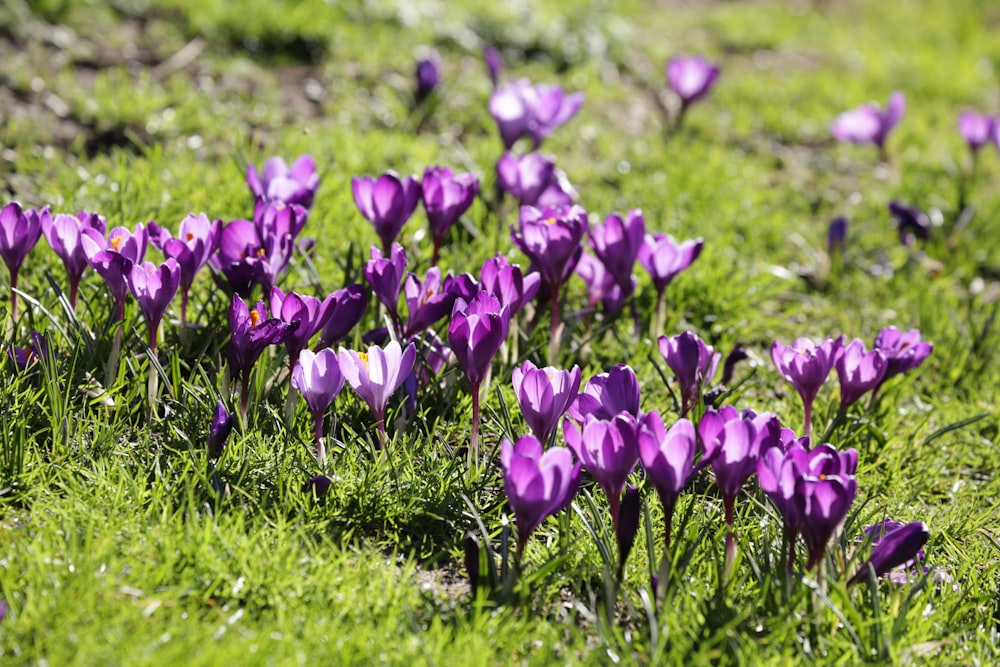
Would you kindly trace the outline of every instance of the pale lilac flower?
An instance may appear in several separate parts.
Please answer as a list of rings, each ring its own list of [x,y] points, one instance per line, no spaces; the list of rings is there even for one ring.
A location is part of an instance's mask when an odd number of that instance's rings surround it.
[[[293,204],[309,209],[313,202],[320,181],[312,155],[303,154],[290,166],[280,157],[271,157],[265,163],[261,174],[253,164],[248,165],[246,175],[247,183],[256,198]]]
[[[700,56],[676,57],[666,65],[666,78],[671,89],[679,98],[681,102],[681,115],[692,104],[708,94],[717,79],[720,70],[717,65]]]
[[[880,385],[887,368],[887,356],[877,348],[867,352],[864,342],[859,339],[854,339],[840,349],[834,364],[839,379],[841,396],[840,409],[841,413],[845,412],[848,406],[855,402],[866,393]]]
[[[82,229],[87,228],[95,229],[102,237],[106,232],[106,219],[102,216],[82,210],[78,215],[55,214],[40,217],[43,232],[49,245],[63,262],[67,273],[70,289],[69,299],[71,307],[75,310],[78,292],[79,283],[88,264],[81,242]]]
[[[840,114],[834,121],[830,129],[835,139],[855,143],[871,143],[876,145],[883,156],[885,152],[885,142],[892,129],[901,121],[906,109],[906,98],[902,92],[896,91],[890,96],[887,109],[882,109],[872,104],[865,104],[857,108]]]
[[[704,391],[716,371],[721,355],[692,332],[684,332],[674,337],[661,336],[658,341],[660,353],[676,376],[680,392],[682,405],[681,414],[685,414],[698,403],[699,391]]]
[[[375,416],[380,435],[380,446],[384,446],[387,437],[385,433],[385,412],[390,397],[402,384],[412,370],[416,355],[415,345],[411,342],[404,350],[397,341],[391,341],[384,348],[377,346],[369,347],[367,353],[340,348],[338,354],[339,365],[346,382],[368,405]]]

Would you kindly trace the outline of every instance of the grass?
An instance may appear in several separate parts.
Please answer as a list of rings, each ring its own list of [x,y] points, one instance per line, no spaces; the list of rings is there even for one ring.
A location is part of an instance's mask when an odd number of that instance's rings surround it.
[[[112,378],[104,372],[113,334],[110,301],[98,276],[85,276],[77,320],[60,302],[64,271],[43,241],[21,269],[21,319],[9,342],[25,346],[30,329],[42,331],[55,354],[33,373],[0,372],[0,596],[11,608],[0,624],[1,664],[288,664],[315,661],[343,664],[729,663],[996,663],[1000,591],[996,411],[1000,245],[991,223],[1000,213],[1000,159],[988,146],[969,191],[970,223],[958,229],[957,182],[969,159],[954,122],[962,107],[997,112],[1000,10],[984,0],[863,3],[510,3],[288,3],[13,0],[0,15],[0,179],[9,199],[61,211],[96,210],[118,225],[154,219],[171,230],[191,210],[227,220],[251,215],[244,169],[273,155],[314,154],[323,180],[305,234],[317,237],[315,259],[297,256],[280,286],[322,295],[360,278],[361,261],[376,238],[351,201],[350,177],[443,164],[477,173],[488,196],[500,147],[486,104],[491,88],[479,53],[487,42],[501,47],[510,77],[525,76],[587,94],[581,114],[545,141],[593,214],[642,207],[649,229],[707,239],[701,259],[668,288],[665,330],[648,335],[655,293],[642,274],[635,304],[644,334],[635,338],[631,320],[584,313],[585,286],[574,278],[565,297],[570,333],[558,363],[582,366],[585,378],[625,361],[637,371],[645,409],[674,413],[655,336],[691,329],[725,353],[739,343],[749,351],[734,404],[775,412],[791,428],[801,428],[801,404],[768,359],[771,340],[844,334],[869,341],[882,326],[917,327],[936,348],[924,366],[891,383],[873,410],[854,409],[830,441],[859,449],[858,498],[826,565],[826,593],[807,572],[781,593],[781,520],[753,485],[736,502],[740,560],[731,586],[719,591],[723,538],[721,499],[705,477],[680,499],[674,529],[681,578],[659,614],[650,605],[649,573],[659,554],[660,508],[647,488],[645,516],[617,606],[606,599],[598,537],[613,543],[601,494],[589,484],[573,510],[548,521],[529,542],[517,604],[500,605],[468,591],[461,546],[468,530],[500,549],[507,513],[498,464],[470,483],[464,465],[471,401],[462,373],[453,367],[423,393],[413,414],[393,403],[388,421],[393,443],[379,456],[370,413],[348,389],[337,399],[329,472],[337,480],[323,500],[301,492],[304,482],[321,472],[310,454],[311,421],[304,405],[285,423],[284,353],[267,354],[258,370],[259,400],[217,464],[207,461],[205,444],[215,401],[222,396],[228,300],[203,274],[195,283],[189,317],[200,326],[185,343],[165,321],[159,410],[150,415],[142,314],[129,304],[122,366]],[[929,523],[928,565],[947,569],[952,582],[844,587],[867,553],[853,543],[863,526],[886,517]],[[667,138],[656,100],[667,58],[688,51],[719,60],[724,73],[710,98],[690,110],[683,131]],[[897,89],[908,94],[908,115],[889,140],[890,164],[879,164],[873,148],[834,144],[826,128],[836,113]],[[441,253],[443,269],[476,272],[486,256],[512,248],[506,228],[483,199]],[[510,384],[511,364],[497,362],[484,404],[483,444],[493,462],[501,439],[525,432]],[[891,198],[936,210],[935,240],[918,250],[900,247],[885,209]],[[414,58],[427,46],[440,51],[446,72],[433,113],[410,112]],[[431,245],[419,212],[402,233],[413,265],[424,272]],[[842,262],[827,264],[825,226],[838,213],[852,220]],[[543,325],[520,345],[521,356],[542,362],[549,342]],[[835,413],[833,381],[816,401],[820,420]],[[371,311],[359,330],[378,325]]]

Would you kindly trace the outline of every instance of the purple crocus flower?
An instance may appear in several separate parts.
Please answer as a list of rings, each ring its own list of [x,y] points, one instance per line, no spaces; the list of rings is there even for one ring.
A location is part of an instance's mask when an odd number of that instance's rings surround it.
[[[510,307],[512,317],[516,315],[538,292],[541,282],[541,273],[533,272],[523,275],[520,266],[511,264],[500,254],[489,259],[482,265],[480,273],[480,288],[489,292],[498,298],[502,304]]]
[[[24,372],[33,368],[34,364],[47,358],[48,352],[48,345],[43,335],[37,331],[31,331],[30,336],[31,342],[28,346],[23,348],[15,345],[12,343],[7,347],[8,357],[19,372]]]
[[[211,261],[224,275],[233,291],[248,300],[256,284],[261,285],[266,295],[275,284],[279,276],[286,268],[294,251],[296,238],[307,220],[306,209],[297,205],[286,205],[281,202],[269,202],[260,199],[255,207],[254,221],[234,220],[224,227],[220,234],[217,254],[212,256]]]
[[[284,341],[289,356],[289,369],[292,370],[296,360],[300,358],[300,354],[306,347],[310,339],[326,325],[333,313],[334,293],[321,300],[310,295],[301,295],[294,292],[285,293],[277,287],[273,287],[269,295],[270,313],[276,318],[286,323],[298,322],[298,328],[286,334]]]
[[[640,209],[631,209],[624,219],[617,213],[613,213],[606,218],[604,223],[591,226],[589,237],[591,247],[619,286],[627,289],[631,286],[632,270],[644,242],[645,232],[644,218]]]
[[[545,207],[570,206],[579,201],[579,193],[570,182],[566,174],[562,169],[556,168],[548,185],[538,197],[534,205],[539,208]]]
[[[575,364],[571,370],[562,370],[552,367],[537,368],[531,361],[526,361],[519,367],[514,368],[512,375],[513,388],[525,420],[531,430],[542,443],[548,443],[551,435],[561,418],[577,395],[581,381],[581,370]]]
[[[404,224],[409,220],[420,200],[421,192],[420,180],[416,176],[412,175],[401,178],[394,172],[390,171],[376,178],[365,176],[352,178],[352,189],[355,202],[364,217],[372,223],[382,243],[383,255],[389,255],[391,247],[401,231]]]
[[[638,435],[639,456],[647,477],[656,489],[664,510],[665,530],[665,557],[670,545],[672,516],[680,493],[711,459],[703,456],[696,466],[694,461],[697,450],[695,428],[689,420],[681,417],[670,429],[666,429],[659,414],[652,410],[642,419]]]
[[[736,346],[727,356],[723,365],[722,385],[728,385],[732,379],[734,375],[736,364],[749,358],[745,350],[741,346]]]
[[[795,492],[795,501],[802,516],[801,535],[808,551],[807,569],[816,568],[823,556],[828,542],[844,521],[857,492],[857,483],[854,475],[822,474],[815,476],[807,474],[796,481]]]
[[[325,459],[325,446],[323,442],[323,428],[324,414],[341,390],[345,380],[338,361],[337,353],[328,347],[315,353],[307,349],[302,350],[298,357],[291,374],[291,385],[299,391],[310,410],[315,421],[316,456],[321,465]]]
[[[498,49],[490,45],[484,48],[483,54],[484,58],[493,87],[495,90],[502,74],[504,65],[502,56]]]
[[[351,284],[332,293],[330,308],[331,312],[326,324],[323,328],[317,345],[317,349],[330,346],[346,337],[351,330],[360,322],[367,308],[367,299],[364,288],[358,284]]]
[[[911,329],[902,333],[898,328],[891,326],[880,330],[875,338],[873,348],[882,351],[887,359],[887,366],[881,384],[898,375],[908,371],[918,366],[929,356],[933,349],[932,344],[922,340],[919,329]]]
[[[103,237],[106,231],[106,219],[102,216],[82,210],[78,215],[56,214],[40,217],[42,230],[49,245],[63,262],[67,273],[70,289],[69,299],[71,307],[75,310],[79,283],[88,263],[81,242],[82,228],[93,228]]]
[[[637,281],[631,276],[626,288],[621,286],[598,258],[584,251],[573,272],[585,281],[588,298],[588,307],[593,308],[599,303],[603,304],[605,312],[610,314],[617,312],[634,292]]]
[[[632,472],[639,460],[638,439],[639,421],[631,414],[623,412],[610,419],[599,419],[589,414],[580,425],[570,418],[564,419],[563,428],[566,443],[608,496],[614,527],[618,530],[621,498],[628,476]]]
[[[416,352],[414,344],[410,342],[404,350],[398,342],[393,340],[383,348],[378,346],[369,346],[367,353],[340,348],[338,352],[339,365],[346,382],[367,404],[375,416],[380,437],[379,444],[380,448],[385,446],[387,439],[385,428],[385,412],[389,399],[402,384],[413,368]]]
[[[126,227],[115,227],[108,234],[107,239],[99,230],[92,228],[81,229],[81,245],[89,263],[103,278],[116,303],[115,321],[121,321],[124,317],[124,308],[128,290],[126,276],[131,272],[133,264],[141,262],[146,252],[148,237],[146,229],[140,222],[132,233]]]
[[[849,225],[848,219],[844,216],[838,216],[829,225],[827,236],[827,250],[830,257],[842,252],[844,247]]]
[[[638,418],[642,416],[640,405],[640,390],[637,377],[631,367],[619,363],[608,372],[596,375],[590,378],[583,391],[569,407],[568,413],[571,418],[582,423],[588,415],[600,419],[610,419],[622,412],[626,412]]]
[[[246,175],[247,183],[256,198],[298,205],[306,209],[311,208],[319,183],[319,176],[312,156],[304,153],[289,167],[281,157],[271,157],[264,164],[263,172],[259,173],[256,166],[252,164],[248,165]]]
[[[421,198],[427,215],[434,247],[431,265],[437,265],[440,249],[451,227],[470,207],[478,193],[479,183],[475,176],[470,173],[455,174],[449,167],[432,166],[425,169],[421,185]]]
[[[222,220],[210,221],[205,213],[198,215],[190,214],[181,221],[177,237],[172,237],[168,231],[152,221],[149,226],[150,241],[166,256],[175,259],[180,267],[181,317],[182,329],[186,324],[186,316],[189,292],[196,275],[216,251],[222,232]]]
[[[168,258],[164,263],[158,266],[150,262],[145,262],[133,264],[130,272],[124,276],[129,289],[137,301],[145,317],[149,332],[149,348],[156,351],[159,325],[167,308],[177,293],[181,278],[181,270],[174,258]]]
[[[888,209],[896,224],[899,233],[900,241],[904,246],[912,246],[915,239],[925,242],[931,241],[932,229],[929,216],[917,207],[907,205],[897,201],[891,201],[888,205]]]
[[[882,577],[901,566],[905,569],[911,568],[916,558],[923,558],[923,547],[931,535],[926,523],[919,521],[904,524],[889,520],[864,528],[865,535],[874,535],[871,555],[854,576],[848,581],[848,585],[866,580],[872,570],[876,577]]]
[[[692,332],[684,332],[673,337],[660,336],[659,341],[659,350],[676,377],[680,390],[682,405],[681,413],[685,414],[698,403],[699,391],[704,389],[715,374],[721,355]]]
[[[287,335],[296,331],[300,325],[299,321],[287,323],[275,318],[268,318],[268,313],[263,300],[258,301],[254,308],[250,310],[239,294],[234,294],[231,301],[230,314],[231,339],[227,351],[227,360],[233,376],[239,378],[241,383],[241,393],[240,412],[245,421],[249,392],[250,372],[264,350],[269,345],[282,343]]]
[[[508,151],[501,156],[496,165],[496,169],[499,185],[506,192],[517,199],[520,205],[536,205],[543,192],[550,186],[555,174],[555,161],[553,157],[535,151],[520,155]]]
[[[9,270],[11,287],[11,315],[12,321],[16,320],[17,300],[16,290],[19,270],[24,260],[41,236],[43,226],[42,219],[50,216],[48,206],[40,210],[23,209],[19,203],[12,202],[0,210],[0,256]]]
[[[366,280],[381,303],[388,309],[390,316],[394,322],[399,322],[398,307],[398,298],[406,274],[407,260],[405,251],[399,243],[393,243],[390,254],[386,258],[376,247],[372,246],[370,252],[371,259],[366,263],[363,272]]]
[[[526,543],[532,533],[546,518],[569,506],[579,487],[581,463],[574,463],[571,451],[564,447],[554,447],[544,452],[542,444],[532,436],[528,435],[520,437],[513,446],[506,438],[501,445],[501,463],[503,468],[504,486],[508,501],[517,521],[518,537],[515,559],[519,564]]]
[[[645,234],[643,243],[638,253],[637,259],[649,273],[657,293],[657,310],[659,310],[664,290],[677,275],[689,267],[699,256],[705,242],[700,238],[677,243],[673,237],[666,233]]]
[[[684,113],[688,107],[709,93],[717,78],[720,70],[717,65],[700,56],[687,56],[672,59],[666,66],[666,78],[671,89],[680,99],[681,105],[676,124],[679,125]]]
[[[818,345],[807,338],[797,338],[790,348],[776,340],[771,346],[771,357],[777,368],[784,378],[791,383],[801,397],[804,407],[804,435],[810,435],[813,403],[819,390],[825,382],[844,342],[842,337],[835,340],[828,337]]]
[[[442,281],[440,269],[435,266],[430,268],[422,281],[413,272],[408,275],[404,287],[408,316],[403,333],[404,338],[409,339],[428,328],[450,312],[457,297],[446,288],[451,279],[450,275]]]
[[[232,291],[245,299],[249,299],[255,285],[262,283],[264,268],[262,259],[265,253],[259,236],[253,222],[246,220],[233,220],[221,229],[217,251],[210,260],[226,279]]]
[[[877,146],[883,159],[885,158],[885,142],[890,132],[901,120],[906,110],[906,98],[902,92],[897,91],[890,95],[888,107],[884,110],[873,104],[865,104],[855,109],[841,113],[834,121],[829,129],[835,139],[855,143],[872,143]]]
[[[563,284],[571,274],[583,251],[582,241],[587,229],[587,213],[581,206],[536,208],[525,206],[520,209],[519,228],[515,231],[512,227],[512,240],[540,271],[543,282],[549,287],[552,304],[551,332],[554,338],[559,324],[559,293]]]
[[[839,409],[841,414],[845,413],[848,406],[855,402],[866,393],[880,385],[887,368],[887,356],[879,349],[867,351],[864,342],[859,339],[854,339],[840,349],[834,364],[840,383],[841,400]]]
[[[210,459],[217,459],[221,457],[223,449],[234,425],[234,416],[227,412],[224,404],[221,400],[217,402],[215,413],[209,429],[208,444],[208,455]]]
[[[981,114],[971,110],[963,110],[958,116],[958,129],[974,156],[981,147],[992,140],[997,126],[997,119],[989,115]]]
[[[444,284],[445,291],[457,298],[461,298],[467,301],[469,301],[479,294],[484,288],[476,278],[471,274],[467,272],[456,276],[452,276],[450,280],[446,280]]]
[[[510,149],[518,139],[525,135],[531,137],[535,148],[556,128],[565,123],[578,112],[584,101],[583,93],[566,94],[561,87],[553,85],[533,85],[527,79],[518,79],[495,89],[489,102],[489,111],[497,123],[505,148]]]
[[[415,99],[418,104],[424,101],[437,87],[441,80],[442,63],[438,54],[432,51],[425,57],[417,61],[415,75],[416,86],[415,95]]]

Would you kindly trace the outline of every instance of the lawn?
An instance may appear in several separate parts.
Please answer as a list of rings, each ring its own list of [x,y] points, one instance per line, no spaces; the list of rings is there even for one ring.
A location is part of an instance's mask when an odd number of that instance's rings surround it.
[[[582,108],[541,142],[572,185],[592,224],[641,208],[647,231],[705,241],[700,257],[666,287],[660,309],[651,275],[635,264],[636,290],[617,313],[600,303],[599,290],[574,274],[559,293],[561,328],[552,342],[549,299],[539,297],[520,314],[482,382],[478,464],[469,465],[474,403],[464,368],[453,359],[421,381],[411,403],[402,389],[388,402],[384,438],[367,403],[346,385],[326,415],[326,461],[316,460],[313,413],[290,389],[286,347],[268,346],[245,383],[229,369],[231,290],[220,270],[207,266],[194,280],[183,328],[178,299],[167,309],[154,350],[137,300],[129,295],[121,321],[102,276],[87,268],[73,309],[64,265],[43,238],[23,261],[13,317],[9,274],[0,267],[0,399],[0,657],[0,664],[684,664],[992,664],[1000,662],[1000,456],[996,404],[1000,375],[1000,133],[973,157],[956,121],[964,108],[1000,115],[1000,6],[988,0],[497,3],[419,1],[11,0],[0,10],[0,204],[102,214],[110,227],[155,223],[173,232],[189,212],[228,222],[255,215],[246,168],[309,153],[321,178],[301,238],[276,286],[321,298],[354,282],[365,286],[366,313],[335,348],[366,350],[374,330],[395,323],[363,277],[370,250],[383,244],[354,201],[352,178],[445,165],[478,178],[479,193],[440,247],[440,272],[473,275],[498,252],[527,271],[531,259],[511,241],[520,216],[512,196],[501,197],[495,165],[505,150],[488,104],[494,89],[482,52],[493,45],[503,58],[500,85],[522,78],[584,94]],[[644,414],[656,410],[668,427],[681,417],[681,392],[657,340],[691,331],[719,352],[746,351],[725,388],[718,372],[688,416],[695,420],[711,401],[770,413],[801,436],[804,404],[771,360],[772,342],[845,336],[868,344],[889,326],[916,330],[934,349],[924,362],[843,411],[833,372],[813,407],[814,441],[857,450],[856,497],[817,568],[809,567],[803,549],[787,577],[782,515],[754,478],[739,487],[733,519],[734,559],[726,561],[725,499],[711,469],[703,469],[680,496],[673,518],[671,575],[659,602],[653,582],[664,546],[663,511],[650,477],[637,469],[639,530],[620,585],[614,582],[617,548],[609,500],[588,471],[572,504],[541,523],[527,542],[517,583],[511,574],[519,523],[505,490],[501,446],[528,433],[511,377],[522,362],[581,369],[583,383],[621,363],[635,370]],[[931,536],[906,582],[873,576],[848,584],[872,552],[862,528],[886,520],[926,522]],[[870,101],[884,108],[894,90],[906,94],[906,112],[884,146],[835,141],[830,128],[837,115]],[[702,55],[720,66],[715,87],[676,123],[664,65],[680,54]],[[419,279],[431,268],[433,244],[422,206],[397,237]],[[219,457],[210,456],[210,429],[218,400],[237,413],[243,386],[251,399]],[[906,243],[887,207],[892,200],[921,208],[929,225]],[[415,64],[433,53],[440,59],[441,81],[426,99],[415,100]],[[37,330],[46,348],[21,370],[12,346],[26,349]],[[830,249],[827,230],[838,215],[849,220],[842,249]],[[444,341],[455,318],[450,312],[431,326]],[[147,260],[164,259],[151,243]]]

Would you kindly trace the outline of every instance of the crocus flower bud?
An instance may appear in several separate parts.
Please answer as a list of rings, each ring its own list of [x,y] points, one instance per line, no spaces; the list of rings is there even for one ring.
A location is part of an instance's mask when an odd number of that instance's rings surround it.
[[[501,303],[510,307],[512,316],[516,315],[528,301],[534,298],[538,291],[541,283],[541,273],[533,272],[523,275],[520,266],[509,264],[505,257],[498,255],[489,259],[482,265],[480,275],[480,288],[489,292],[498,298]]]
[[[502,306],[497,298],[484,290],[475,299],[467,303],[460,298],[455,301],[448,330],[449,344],[474,390],[477,391],[489,368],[494,357],[507,336],[510,318],[510,310],[508,306]]]
[[[670,368],[674,371],[680,390],[682,401],[682,415],[697,404],[699,391],[704,389],[715,373],[721,355],[691,332],[684,332],[671,338],[662,335],[659,339],[659,350]]]
[[[514,368],[512,375],[513,387],[523,415],[529,427],[541,443],[547,443],[558,422],[577,395],[581,380],[581,370],[577,365],[568,371],[550,367],[538,368],[530,361],[526,361],[519,367]]]
[[[497,162],[496,169],[499,185],[503,190],[517,199],[520,205],[536,205],[543,192],[548,188],[553,179],[555,170],[555,161],[553,157],[534,151],[519,156],[509,151],[503,154]]]
[[[346,337],[351,330],[360,322],[367,308],[367,300],[364,289],[360,284],[351,284],[333,292],[330,296],[331,301],[329,317],[321,332],[317,349],[330,346]]]
[[[843,251],[849,224],[848,219],[844,216],[838,216],[829,225],[827,237],[827,251],[829,256],[832,256]]]
[[[866,351],[864,342],[859,339],[854,339],[840,349],[834,365],[840,382],[841,398],[840,411],[845,411],[847,407],[880,384],[887,368],[887,362],[886,355],[878,349]]]
[[[642,511],[641,496],[638,486],[629,486],[626,490],[622,499],[619,523],[616,528],[616,538],[618,549],[618,567],[617,578],[620,583],[623,579],[625,564],[632,549],[639,526]]]
[[[372,223],[382,243],[384,255],[388,255],[392,245],[397,238],[403,226],[410,218],[420,200],[421,188],[419,179],[415,176],[400,177],[391,171],[376,178],[366,176],[352,178],[352,189],[355,202],[364,217]]]
[[[48,206],[38,211],[31,209],[23,209],[19,203],[13,202],[4,207],[0,212],[0,256],[8,268],[11,279],[11,313],[16,314],[16,294],[12,291],[16,288],[19,270],[24,260],[41,236],[43,225],[42,219],[50,217]]]
[[[737,346],[727,356],[724,363],[722,379],[722,385],[728,385],[732,380],[734,375],[736,364],[749,358],[747,353],[742,347]]]
[[[825,551],[827,543],[843,522],[856,495],[857,484],[854,475],[822,474],[817,476],[807,475],[796,479],[794,501],[801,516],[800,533],[807,547],[808,553],[807,569],[813,569],[818,565]]]
[[[932,229],[929,216],[917,207],[910,206],[897,201],[891,201],[888,206],[888,210],[895,221],[899,233],[900,241],[904,246],[912,246],[915,239],[925,242],[930,241],[932,234]]]
[[[848,585],[853,584],[866,579],[870,571],[874,571],[876,577],[882,577],[895,568],[910,563],[922,554],[922,548],[931,536],[927,524],[921,521],[912,522],[904,525],[897,522],[886,522],[865,528],[865,534],[875,534],[872,544],[871,556],[861,567],[857,573],[848,581]]]
[[[217,402],[215,413],[209,429],[208,446],[208,456],[212,459],[218,459],[221,455],[224,447],[234,425],[234,415],[228,413],[223,402],[221,400]]]
[[[493,88],[496,89],[503,71],[503,61],[501,53],[494,46],[486,46],[483,53]]]
[[[434,166],[425,169],[421,185],[421,198],[428,218],[434,249],[432,264],[436,264],[440,249],[451,227],[470,207],[478,193],[479,183],[475,176],[469,173],[455,175],[450,168]]]
[[[571,418],[582,423],[588,415],[600,419],[610,419],[622,412],[626,412],[638,418],[642,416],[640,406],[640,390],[637,378],[633,370],[627,364],[615,365],[608,373],[599,374],[590,378],[583,391],[570,406],[568,413]]]
[[[958,130],[974,155],[981,147],[993,139],[998,122],[996,118],[970,110],[963,110],[958,117]]]
[[[682,110],[686,108],[706,95],[711,89],[719,75],[719,67],[702,57],[698,56],[673,58],[666,66],[666,78],[671,89],[681,100]]]
[[[261,174],[253,163],[247,166],[246,180],[255,198],[298,205],[306,209],[311,208],[320,180],[313,158],[308,154],[303,154],[289,167],[282,157],[271,157],[265,163]]]
[[[874,104],[866,104],[852,110],[841,113],[834,121],[830,129],[834,139],[856,143],[873,143],[883,152],[886,139],[893,128],[901,121],[906,109],[906,98],[902,92],[896,91],[890,96],[888,106],[884,111]]]
[[[310,479],[303,484],[302,491],[304,494],[313,496],[316,499],[324,498],[328,494],[333,482],[333,481],[328,475],[319,475]]]
[[[638,437],[639,421],[633,416],[625,411],[608,420],[596,418],[590,414],[580,425],[568,417],[563,423],[564,436],[566,443],[608,496],[613,521],[617,531],[619,524],[621,496],[629,474],[633,471],[639,460]]]
[[[932,344],[922,340],[920,330],[914,329],[903,332],[892,326],[880,330],[875,338],[873,348],[882,351],[887,359],[887,368],[880,383],[884,383],[895,376],[908,371],[920,365],[930,354],[933,348]]]
[[[617,213],[613,213],[606,218],[604,223],[591,226],[589,236],[590,244],[595,254],[602,262],[617,284],[626,288],[630,287],[633,267],[643,245],[645,236],[645,224],[641,209],[631,209],[624,219]]]
[[[415,98],[418,104],[427,98],[436,89],[440,82],[442,65],[440,58],[436,52],[430,52],[427,56],[419,60],[416,65],[415,78],[416,83]]]
[[[329,348],[325,348],[316,353],[306,349],[301,351],[292,371],[291,385],[298,390],[309,408],[314,419],[317,444],[317,457],[321,462],[326,457],[322,443],[324,414],[341,390],[344,383],[344,376],[340,368],[336,352]]]
[[[805,410],[806,435],[810,435],[812,407],[815,398],[830,372],[843,343],[843,338],[833,339],[828,337],[818,345],[807,338],[797,338],[790,348],[775,340],[771,348],[771,357],[777,368],[784,378],[791,383],[801,397]]]
[[[129,289],[138,302],[147,322],[150,338],[149,346],[151,350],[156,350],[159,325],[167,308],[177,293],[181,278],[180,268],[174,259],[168,258],[164,263],[158,266],[150,262],[133,264],[131,270],[125,277]]]
[[[363,272],[366,280],[379,300],[388,310],[394,320],[398,320],[398,299],[405,275],[405,271],[408,263],[405,251],[399,243],[393,243],[389,257],[383,257],[383,253],[372,245],[370,252],[371,259],[365,264]]]

